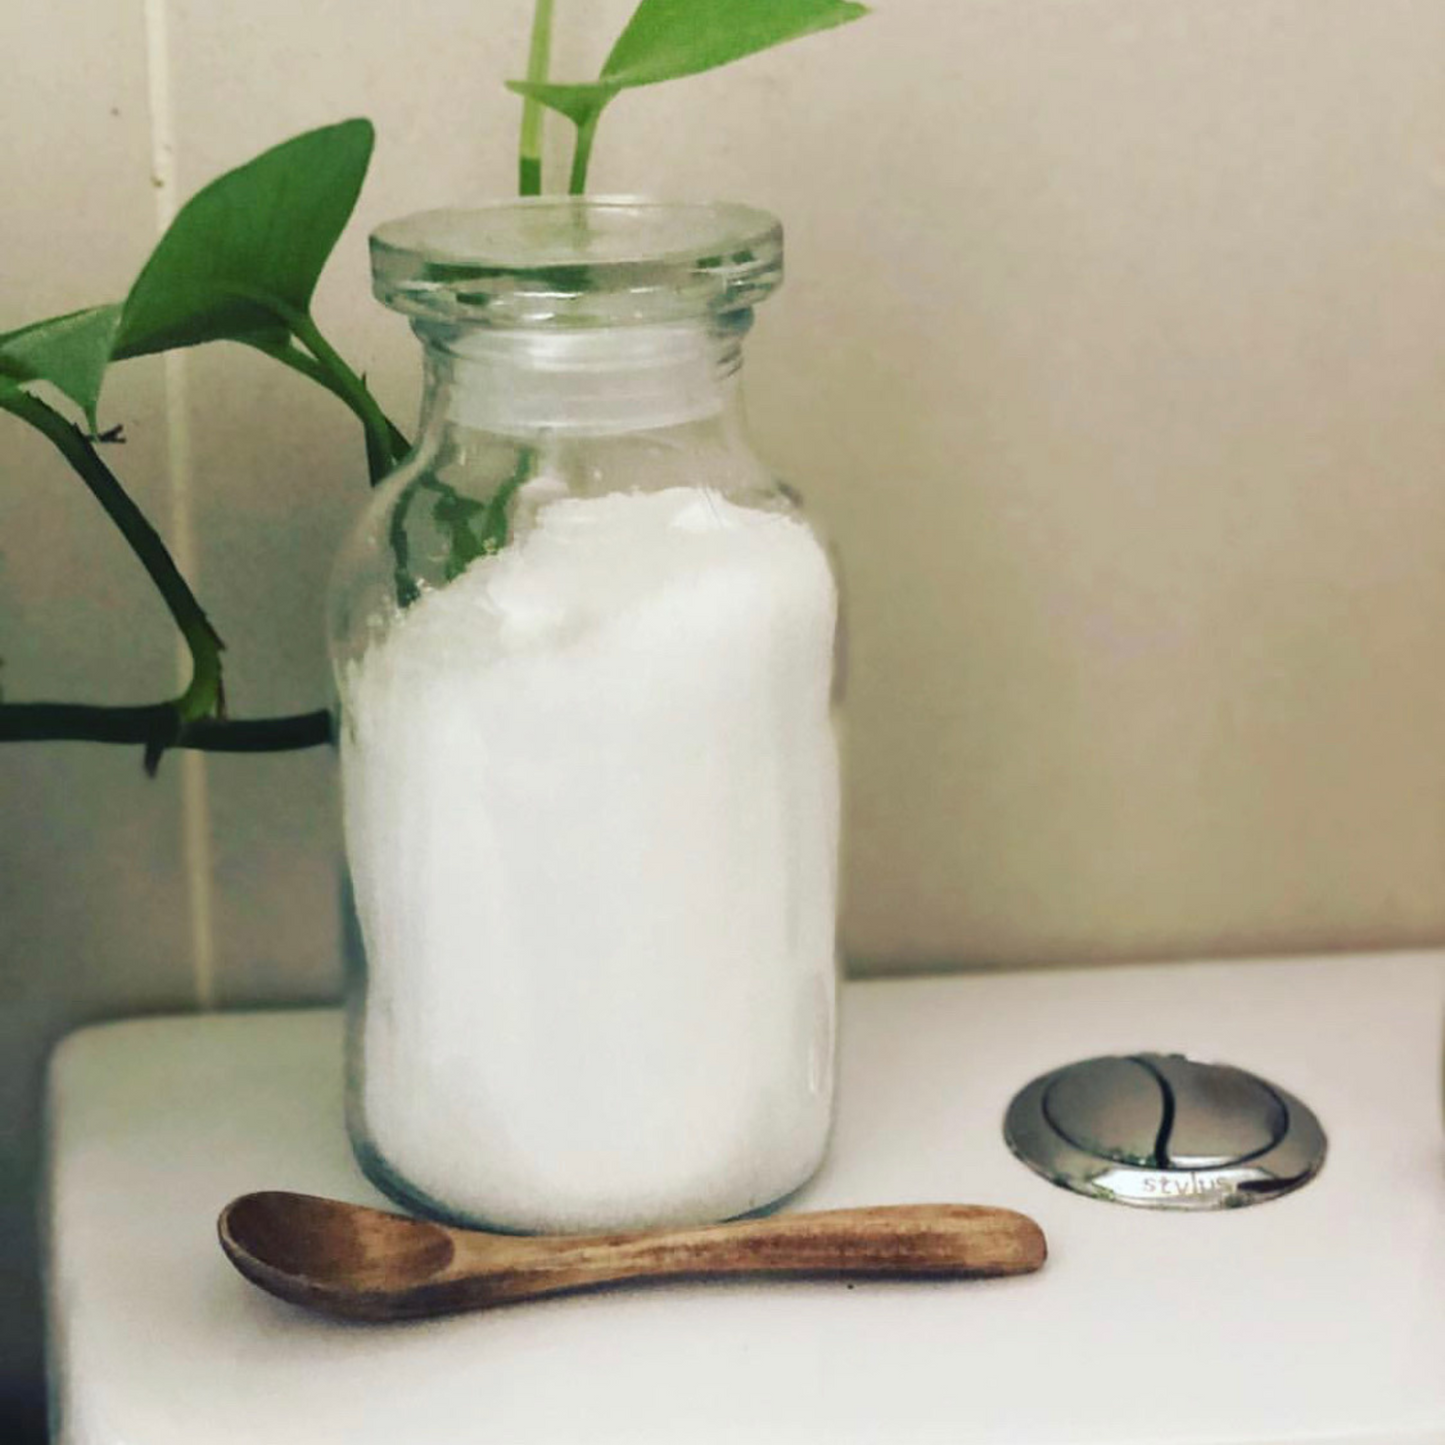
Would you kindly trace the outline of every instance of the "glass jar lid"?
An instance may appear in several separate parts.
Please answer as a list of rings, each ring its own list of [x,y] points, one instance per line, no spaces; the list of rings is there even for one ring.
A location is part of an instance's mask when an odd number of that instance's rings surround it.
[[[474,209],[421,212],[380,226],[371,237],[374,294],[387,306],[422,320],[508,328],[646,325],[747,310],[774,290],[782,278],[782,226],[770,213],[731,203],[674,203],[622,197],[538,197]]]

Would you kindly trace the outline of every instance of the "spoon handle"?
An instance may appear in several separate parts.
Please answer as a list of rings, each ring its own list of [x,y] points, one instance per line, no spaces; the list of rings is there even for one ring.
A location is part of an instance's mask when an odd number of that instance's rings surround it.
[[[677,1230],[553,1239],[516,1240],[508,1268],[499,1276],[494,1246],[482,1243],[472,1261],[465,1231],[455,1231],[454,1286],[476,1285],[474,1304],[497,1303],[618,1281],[718,1275],[976,1277],[1022,1274],[1038,1269],[1047,1255],[1044,1234],[1032,1219],[1009,1210],[979,1206],[937,1204],[873,1207],[777,1216]]]

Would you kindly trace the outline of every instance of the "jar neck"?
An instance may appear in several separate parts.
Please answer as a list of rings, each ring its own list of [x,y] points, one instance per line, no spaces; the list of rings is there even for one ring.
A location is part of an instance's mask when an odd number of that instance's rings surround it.
[[[422,418],[423,432],[450,425],[506,434],[604,435],[671,427],[723,415],[731,410],[741,358],[741,342],[751,322],[751,312],[660,325],[563,330],[509,330],[414,323],[426,351],[426,387]]]

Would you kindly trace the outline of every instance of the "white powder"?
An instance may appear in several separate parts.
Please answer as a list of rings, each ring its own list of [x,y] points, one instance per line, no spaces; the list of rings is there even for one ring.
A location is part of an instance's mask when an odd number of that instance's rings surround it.
[[[824,551],[800,521],[735,505],[710,490],[674,489],[547,502],[517,542],[416,603],[344,676],[343,772],[347,843],[368,959],[362,1103],[371,1143],[393,1172],[448,1211],[509,1229],[567,1230],[715,1219],[758,1208],[804,1181],[825,1148],[832,1089],[838,774],[829,700],[836,593]]]

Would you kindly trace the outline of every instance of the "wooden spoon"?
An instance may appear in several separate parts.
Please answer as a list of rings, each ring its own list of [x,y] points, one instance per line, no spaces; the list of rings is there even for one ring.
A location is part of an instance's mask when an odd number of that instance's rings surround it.
[[[256,1285],[283,1299],[332,1316],[385,1321],[439,1315],[626,1280],[725,1275],[977,1277],[1037,1271],[1046,1257],[1045,1238],[1034,1220],[1008,1210],[967,1205],[909,1205],[784,1215],[686,1229],[573,1236],[515,1236],[460,1229],[305,1194],[270,1191],[242,1195],[224,1208],[217,1223],[222,1248],[239,1271]]]

